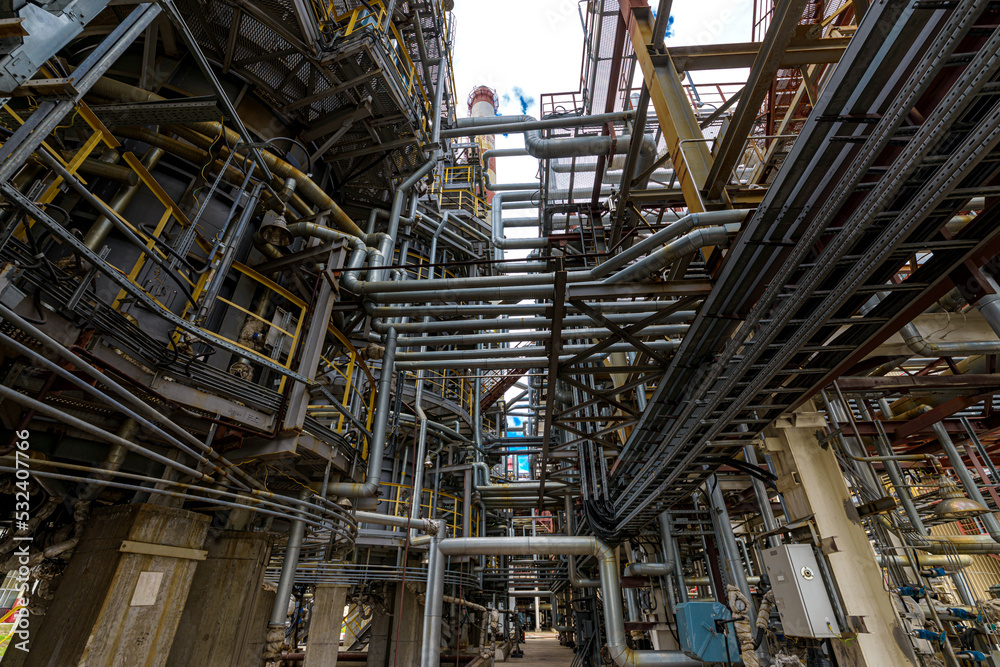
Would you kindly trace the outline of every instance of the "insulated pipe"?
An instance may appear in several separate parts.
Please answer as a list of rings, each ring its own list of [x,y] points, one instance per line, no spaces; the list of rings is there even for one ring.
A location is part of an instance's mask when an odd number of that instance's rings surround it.
[[[373,435],[368,457],[368,467],[366,479],[363,483],[347,483],[341,482],[327,484],[326,495],[335,495],[343,497],[372,497],[377,492],[380,480],[390,407],[390,396],[396,349],[396,331],[390,328],[386,334],[385,351],[382,359],[375,413],[373,419]]]
[[[566,128],[588,126],[602,126],[609,122],[620,122],[632,118],[634,111],[623,111],[588,116],[568,115],[538,120],[528,115],[515,115],[457,118],[454,128],[441,131],[441,136],[446,138],[504,134],[534,130]]]
[[[665,511],[660,514],[657,519],[660,530],[661,546],[664,555],[674,566],[674,570],[673,574],[682,603],[688,601],[688,592],[683,583],[685,579],[683,569],[683,564],[680,557],[679,550],[672,535],[671,517],[670,513]]]
[[[634,562],[625,567],[623,576],[629,577],[634,576],[645,576],[666,577],[673,573],[674,564],[671,562],[660,563]]]
[[[612,549],[594,537],[548,536],[542,537],[459,538],[441,540],[436,546],[442,555],[553,555],[594,556],[599,562],[601,575],[600,580],[607,637],[606,644],[610,656],[616,665],[626,667],[666,666],[679,667],[699,667],[704,664],[678,651],[635,651],[627,646],[620,602],[621,594],[618,566]],[[432,598],[440,600],[444,594],[442,582],[435,581],[435,590],[428,589],[428,604]],[[440,644],[439,623],[435,634],[425,632],[424,644],[434,646]],[[425,655],[421,667],[438,667],[439,654]],[[425,611],[425,619],[432,616],[433,608]],[[430,624],[425,621],[425,631]]]
[[[424,177],[432,171],[437,163],[437,154],[425,163],[398,186],[394,196],[388,224],[387,233],[392,239],[394,245],[397,237],[400,219],[403,203],[410,189]]]
[[[360,523],[379,525],[418,530],[430,534],[435,534],[439,529],[440,525],[438,521],[430,519],[413,519],[409,518],[363,511],[356,511],[355,516]]]
[[[952,570],[965,568],[973,563],[972,557],[968,555],[930,555],[922,553],[917,553],[916,558],[919,567],[935,568],[939,567]],[[881,566],[886,566],[890,564],[903,567],[908,567],[912,565],[910,558],[904,555],[888,554],[877,554],[876,559]]]
[[[548,240],[545,238],[508,240],[504,238],[502,212],[503,192],[498,192],[493,196],[492,209],[492,242],[494,249],[494,260],[504,260],[503,249],[542,249],[548,246]]]
[[[114,227],[114,225],[108,217],[102,213],[89,228],[82,241],[92,250],[98,251]],[[139,183],[129,183],[128,187],[122,188],[110,202],[111,210],[117,213],[123,213],[139,191]],[[150,148],[142,158],[142,165],[148,170],[154,168],[163,156],[163,150],[158,148]]]
[[[912,322],[905,325],[899,330],[907,347],[917,355],[936,358],[952,356],[959,356],[1000,354],[1000,340],[988,341],[946,342],[933,343],[926,341]]]
[[[419,421],[417,450],[414,456],[414,471],[412,481],[413,493],[417,502],[412,502],[410,511],[411,519],[419,518],[422,502],[424,467],[423,462],[426,455],[426,445],[428,424],[426,415],[422,406],[425,389],[425,375],[422,370],[417,373],[414,401],[414,409],[416,417]],[[433,232],[429,256],[431,267],[429,268],[428,279],[433,279],[437,255],[437,247],[439,238],[449,219],[449,214],[447,210]],[[468,502],[466,502],[465,513],[465,521],[471,516]],[[423,318],[425,323],[430,321],[430,315]],[[426,347],[421,345],[420,352],[426,351]],[[468,537],[468,529],[463,534]]]
[[[429,342],[436,346],[451,345],[469,345],[483,343],[516,342],[532,340],[551,340],[553,333],[549,330],[530,330],[521,332],[514,332],[436,336],[423,343]],[[581,328],[577,329],[564,329],[559,332],[561,339],[587,339],[606,338],[614,334],[609,330],[604,328]],[[643,330],[642,336],[661,336],[686,333],[689,325],[658,325],[649,327]],[[419,337],[408,336],[399,338],[399,347],[418,347],[421,343]],[[478,352],[489,352],[486,350],[464,350],[469,355]],[[667,343],[674,343],[679,345],[679,341],[663,341]],[[670,350],[670,345],[664,348]]]
[[[488,163],[490,159],[504,157],[524,157],[529,155],[524,148],[513,148],[511,149],[489,149],[483,152],[481,156],[481,159],[484,164]]]
[[[490,319],[468,319],[455,322],[448,321],[438,322],[408,322],[395,325],[399,334],[430,332],[487,331],[495,329],[512,330],[528,330],[552,327],[553,319],[545,317],[503,317]],[[655,302],[646,304],[648,310],[631,313],[612,313],[604,315],[606,319],[616,324],[623,325],[637,323],[657,311]],[[563,318],[561,324],[563,328],[581,327],[593,324],[593,319],[585,315],[571,315]],[[680,311],[663,318],[660,322],[667,323],[690,322],[693,318],[692,311]],[[403,309],[404,314],[412,314],[413,309]]]
[[[542,159],[612,155],[612,148],[617,153],[627,153],[633,137],[627,134],[615,138],[605,135],[595,135],[579,137],[551,138],[542,138],[540,130],[529,130],[524,133],[525,147],[530,156]],[[644,170],[656,160],[656,144],[653,135],[644,134],[641,139],[640,158],[639,166]]]
[[[459,363],[474,354],[481,355],[476,358],[487,358],[492,359],[518,357],[547,357],[550,349],[546,346],[528,346],[524,347],[472,350],[449,350],[426,352],[399,352],[396,359],[400,362],[442,360],[446,359],[453,360]],[[604,355],[612,353],[633,351],[635,347],[630,343],[615,343],[589,356]],[[650,349],[661,351],[671,351],[679,347],[680,341],[665,340],[644,343]],[[575,354],[591,350],[592,345],[568,345],[560,349],[567,354]],[[569,404],[572,399],[564,400],[557,395],[561,403]],[[434,342],[433,338],[428,341]]]
[[[766,532],[776,531],[779,525],[773,514],[770,502],[770,498],[767,490],[762,480],[754,475],[751,480],[755,496],[763,523]],[[743,449],[744,459],[747,464],[755,468],[759,465],[753,445],[746,445]]]
[[[729,583],[738,587],[740,591],[750,602],[750,618],[756,618],[756,610],[752,600],[746,573],[743,566],[730,519],[717,475],[710,478],[713,483],[709,492],[704,495],[713,515],[713,522],[719,537],[719,545],[722,551],[722,559]],[[722,599],[723,591],[717,591],[717,595]]]
[[[503,484],[498,484],[481,487],[476,488],[484,497],[499,495],[506,495],[527,494],[532,492],[537,493],[541,487],[541,482],[535,482],[527,481],[522,482]],[[555,492],[565,489],[567,485],[564,483],[552,481],[545,481],[545,490]]]
[[[508,316],[505,321],[511,317],[532,316],[544,317],[545,312],[552,307],[547,304],[519,304],[486,305],[480,304],[448,304],[423,306],[422,311],[436,317]],[[612,313],[641,313],[645,316],[651,314],[660,308],[673,305],[673,301],[620,301],[616,302],[598,302],[590,304],[594,310],[603,314]],[[412,314],[413,309],[409,307],[393,306],[372,307],[370,315],[377,318],[400,317]],[[691,322],[698,312],[692,310],[675,311],[660,322]],[[567,313],[579,313],[578,309],[571,304],[566,304]]]
[[[276,596],[272,608],[269,625],[273,627],[284,627],[291,593],[303,540],[306,525],[300,516],[292,521],[277,588]],[[303,500],[312,494],[310,490],[303,490],[299,496]]]
[[[423,640],[421,648],[421,665],[440,667],[440,643],[445,572],[445,563],[440,546],[443,537],[447,537],[447,525],[439,521],[440,530],[430,535],[428,554],[427,592],[424,606],[423,633]]]
[[[293,178],[297,184],[297,191],[314,204],[322,209],[330,212],[331,219],[337,228],[353,236],[364,238],[365,234],[328,194],[303,172],[270,152],[258,151],[268,168],[278,177],[282,179]],[[90,90],[93,94],[115,100],[135,102],[152,101],[163,101],[168,99],[148,91],[102,76]],[[237,146],[242,143],[242,139],[238,133],[214,121],[190,123],[188,127],[211,138],[224,131],[227,145]]]
[[[668,266],[674,261],[686,255],[691,254],[702,248],[720,245],[726,242],[731,232],[738,231],[738,225],[727,226],[720,227],[701,228],[687,234],[672,242],[641,260],[625,268],[603,281],[610,284],[644,279]]]
[[[633,245],[626,250],[598,265],[591,272],[591,276],[595,279],[605,277],[610,273],[623,267],[631,261],[660,246],[680,236],[700,227],[740,223],[750,214],[750,209],[726,210],[693,213],[686,215],[659,231]]]
[[[930,536],[907,537],[907,541],[915,548],[933,554],[943,555],[956,554],[980,555],[989,554],[1000,554],[1000,545],[990,535],[971,535],[945,536],[936,535]]]

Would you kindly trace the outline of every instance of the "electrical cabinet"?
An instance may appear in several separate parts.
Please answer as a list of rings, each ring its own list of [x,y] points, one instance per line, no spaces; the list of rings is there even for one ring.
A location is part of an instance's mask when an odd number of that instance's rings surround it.
[[[839,636],[840,632],[832,604],[812,547],[804,544],[793,544],[764,549],[762,553],[765,567],[769,577],[785,635],[796,637],[826,638]]]

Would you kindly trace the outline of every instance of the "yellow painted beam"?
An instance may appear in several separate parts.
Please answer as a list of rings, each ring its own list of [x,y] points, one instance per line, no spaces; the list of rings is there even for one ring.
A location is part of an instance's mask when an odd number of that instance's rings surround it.
[[[718,201],[706,202],[701,194],[713,161],[709,141],[704,137],[669,52],[658,54],[651,53],[654,18],[645,0],[624,0],[621,6],[627,28],[664,137],[667,144],[673,166],[689,211],[698,212],[710,209],[732,208],[725,192]]]

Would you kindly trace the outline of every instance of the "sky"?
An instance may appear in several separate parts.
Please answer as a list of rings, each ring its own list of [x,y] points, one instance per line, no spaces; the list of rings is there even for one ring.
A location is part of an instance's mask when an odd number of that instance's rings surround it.
[[[500,3],[481,0],[456,0],[454,12],[455,26],[454,75],[458,97],[458,114],[468,115],[467,99],[470,92],[479,85],[487,85],[496,91],[501,102],[498,113],[539,116],[539,94],[580,90],[584,35],[580,9],[586,10],[586,0],[582,4],[574,0],[504,0]],[[667,46],[699,45],[751,41],[752,0],[673,0],[671,34],[666,41]],[[536,181],[539,161],[530,157],[498,158],[496,179],[500,183]],[[695,82],[718,81],[746,81],[746,70],[717,73],[694,72]],[[523,148],[522,136],[496,136],[496,148]],[[537,236],[537,229],[515,228],[505,234],[510,238]],[[505,254],[509,260],[524,257],[529,251],[510,250]],[[532,211],[513,211],[514,217],[527,217]],[[519,391],[513,387],[507,394],[508,400]]]
[[[586,10],[586,3],[575,0],[504,0],[498,3],[479,0],[456,0],[454,12],[456,30],[454,62],[459,114],[468,114],[466,102],[469,93],[480,84],[495,89],[502,102],[498,113],[539,115],[539,94],[580,90],[584,32],[580,10]],[[752,0],[674,0],[672,11],[672,36],[666,40],[667,46],[674,46],[751,41]],[[530,157],[499,159],[497,167],[498,182],[525,182],[535,179],[538,162]],[[721,74],[695,72],[694,81],[718,80],[739,81],[740,71]],[[520,135],[496,136],[497,148],[516,148],[524,146]],[[531,103],[522,111],[521,98]],[[511,236],[519,236],[523,230],[512,230]],[[524,92],[522,97],[514,93],[516,88]]]

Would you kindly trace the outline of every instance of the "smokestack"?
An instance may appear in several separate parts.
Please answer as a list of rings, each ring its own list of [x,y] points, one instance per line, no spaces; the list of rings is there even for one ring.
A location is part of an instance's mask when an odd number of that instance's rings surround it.
[[[499,104],[499,100],[495,91],[487,86],[479,86],[470,93],[468,103],[470,117],[491,117],[496,115]],[[475,137],[480,149],[480,154],[487,150],[493,149],[495,145],[495,139],[493,135]],[[486,166],[490,182],[496,183],[496,159],[491,157]],[[493,192],[487,190],[486,199],[488,204],[492,204]]]

